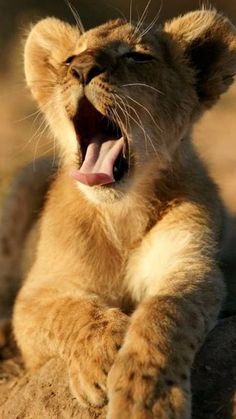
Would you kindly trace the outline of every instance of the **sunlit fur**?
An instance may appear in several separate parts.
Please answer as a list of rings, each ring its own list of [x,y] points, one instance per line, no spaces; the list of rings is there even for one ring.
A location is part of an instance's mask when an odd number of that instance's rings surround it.
[[[206,109],[213,105],[230,84],[236,71],[236,36],[234,28],[228,20],[214,11],[201,10],[179,17],[159,28],[155,24],[146,29],[120,20],[112,21],[82,34],[78,28],[53,18],[42,20],[32,28],[25,46],[25,67],[27,83],[57,138],[62,162],[57,178],[52,187],[43,213],[36,261],[17,299],[14,316],[15,335],[28,368],[37,368],[53,356],[60,356],[68,365],[69,378],[72,392],[82,405],[103,406],[109,398],[108,419],[168,418],[189,419],[191,414],[190,391],[190,370],[195,355],[208,332],[214,325],[224,297],[224,287],[220,271],[217,265],[221,224],[221,207],[215,187],[209,178],[190,141],[192,125]],[[77,111],[78,102],[84,93],[81,85],[70,73],[65,62],[69,56],[79,54],[89,49],[102,50],[111,62],[116,62],[114,70],[95,77],[85,88],[86,96],[100,112],[115,119],[129,140],[131,171],[121,182],[105,187],[82,187],[69,176],[70,169],[78,169],[81,158],[72,119]],[[123,56],[132,48],[151,53],[157,59],[146,63],[134,63]]]

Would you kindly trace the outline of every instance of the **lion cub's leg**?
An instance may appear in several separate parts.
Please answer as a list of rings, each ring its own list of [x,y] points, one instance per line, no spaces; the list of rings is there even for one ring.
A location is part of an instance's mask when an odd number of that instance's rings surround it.
[[[190,371],[194,357],[210,328],[214,325],[224,293],[224,288],[221,274],[215,265],[214,259],[215,255],[214,236],[210,229],[208,216],[189,204],[183,205],[165,217],[150,233],[134,256],[129,268],[128,287],[139,304],[131,319],[131,323],[127,332],[123,346],[117,357],[108,377],[109,400],[108,419],[143,419],[147,418],[168,419],[189,419],[191,414],[190,398]]]
[[[49,283],[46,287],[33,289],[25,284],[17,299],[14,315],[14,323],[15,335],[24,357],[27,366],[31,368],[37,368],[50,357],[58,355],[67,362],[71,389],[73,393],[83,405],[103,406],[107,400],[106,379],[111,366],[120,347],[127,327],[128,317],[117,309],[107,307],[95,296],[84,295],[73,289],[62,292],[63,286],[60,282],[57,288]]]

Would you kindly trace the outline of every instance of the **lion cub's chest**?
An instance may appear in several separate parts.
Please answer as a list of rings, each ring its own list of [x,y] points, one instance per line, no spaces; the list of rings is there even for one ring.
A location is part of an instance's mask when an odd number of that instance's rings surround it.
[[[127,267],[134,252],[140,245],[142,241],[142,235],[137,236],[136,231],[131,232],[127,235],[128,231],[120,237],[105,233],[98,229],[95,235],[87,236],[86,242],[82,239],[82,245],[79,246],[79,251],[80,269],[83,273],[82,277],[87,279],[84,285],[86,289],[101,295],[114,304],[120,305],[120,301],[128,298],[124,285],[127,271]]]

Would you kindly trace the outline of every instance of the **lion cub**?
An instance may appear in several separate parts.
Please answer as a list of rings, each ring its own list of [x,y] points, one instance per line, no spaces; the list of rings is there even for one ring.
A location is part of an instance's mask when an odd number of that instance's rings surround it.
[[[222,275],[217,264],[221,225],[221,207],[215,186],[209,178],[191,143],[192,124],[228,89],[236,72],[236,32],[230,21],[213,10],[201,10],[189,13],[167,23],[162,27],[139,27],[121,20],[115,20],[83,33],[76,27],[50,17],[35,24],[28,37],[25,49],[25,69],[28,86],[45,115],[58,142],[61,162],[57,177],[51,188],[43,214],[36,260],[17,298],[14,313],[14,331],[27,367],[36,369],[51,357],[58,356],[67,363],[71,391],[82,405],[101,407],[108,402],[108,419],[169,418],[189,419],[191,415],[190,372],[194,357],[209,330],[214,326],[224,295]]]

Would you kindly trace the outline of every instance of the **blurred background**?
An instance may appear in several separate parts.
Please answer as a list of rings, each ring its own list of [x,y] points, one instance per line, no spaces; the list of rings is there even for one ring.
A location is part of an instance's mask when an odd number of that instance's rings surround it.
[[[51,15],[73,22],[73,16],[65,0],[0,0],[0,152],[0,203],[6,192],[11,178],[17,169],[29,161],[34,161],[36,156],[53,152],[53,143],[45,129],[41,117],[35,113],[36,108],[24,85],[23,66],[23,47],[22,38],[29,23],[46,16]],[[212,110],[206,114],[196,126],[194,132],[194,139],[214,178],[220,187],[222,196],[227,206],[232,213],[236,213],[236,82],[230,90]],[[70,0],[79,13],[86,29],[112,18],[124,15],[129,19],[130,0]],[[161,0],[152,0],[149,7],[147,22],[152,20],[155,14],[160,10],[160,22],[192,9],[197,9],[203,3],[199,0]],[[211,0],[211,5],[222,11],[236,24],[236,2],[231,0]],[[138,18],[147,4],[147,0],[133,0],[132,9],[133,19]],[[32,163],[32,171],[36,169]]]

